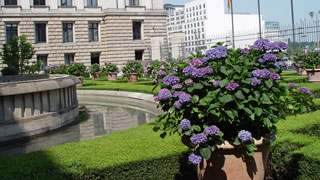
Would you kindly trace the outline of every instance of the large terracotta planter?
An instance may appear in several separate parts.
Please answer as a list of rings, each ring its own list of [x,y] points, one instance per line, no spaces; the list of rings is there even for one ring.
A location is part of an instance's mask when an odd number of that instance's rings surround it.
[[[247,155],[245,150],[243,146],[237,146],[235,147],[227,143],[217,147],[219,148],[213,152],[211,157],[209,161],[204,160],[197,168],[198,176],[199,180],[254,180],[263,180],[265,175],[265,171],[267,164],[268,155],[269,155],[270,144],[262,140],[260,140],[255,143],[258,148],[253,157]]]
[[[91,74],[91,78],[95,80],[95,79],[99,79],[100,77],[100,73],[93,73],[95,74]]]
[[[76,78],[80,81],[77,85],[76,83],[76,86],[83,86],[83,77],[81,76]]]
[[[108,81],[112,81],[117,80],[117,73],[109,73],[107,76]]]
[[[306,76],[307,74],[307,73],[304,69],[296,67],[296,69],[297,75],[302,76]]]
[[[131,73],[129,74],[128,75],[128,81],[130,82],[134,82],[138,81],[138,78],[139,74],[137,73]]]
[[[314,70],[310,69],[306,69],[307,74],[308,78],[308,82],[313,83],[320,83],[320,69],[316,69]]]

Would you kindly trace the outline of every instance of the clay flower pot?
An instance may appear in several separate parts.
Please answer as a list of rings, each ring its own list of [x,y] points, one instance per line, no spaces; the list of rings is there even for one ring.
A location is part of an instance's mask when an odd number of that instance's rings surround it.
[[[296,67],[296,69],[297,75],[302,76],[302,75],[306,76],[307,74],[307,73],[304,69]]]
[[[100,77],[100,73],[94,73],[90,75],[92,76],[91,77],[93,80],[101,78]]]
[[[139,74],[137,73],[129,73],[128,76],[128,82],[134,82],[138,81],[138,78]]]
[[[233,146],[226,142],[218,147],[212,154],[210,159],[207,161],[204,159],[197,167],[197,171],[199,180],[210,180],[214,179],[219,180],[263,180],[265,175],[265,170],[267,165],[267,161],[270,147],[270,144],[266,142],[262,140],[256,141],[256,145],[258,149],[255,153],[253,157],[247,155],[244,147],[240,146]]]
[[[108,81],[112,81],[117,80],[117,73],[108,73],[107,77]]]
[[[307,74],[308,78],[308,82],[313,83],[320,83],[320,69],[313,69],[315,70],[311,69],[306,69]]]

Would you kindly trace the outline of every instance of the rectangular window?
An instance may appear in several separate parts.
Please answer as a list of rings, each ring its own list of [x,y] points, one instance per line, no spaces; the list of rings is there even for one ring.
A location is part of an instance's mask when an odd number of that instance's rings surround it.
[[[87,6],[90,7],[97,7],[98,5],[97,0],[87,0]]]
[[[33,6],[34,5],[45,5],[45,0],[34,0]]]
[[[129,6],[139,6],[139,0],[129,0]]]
[[[133,22],[133,40],[141,40],[141,22]]]
[[[10,24],[6,24],[6,43],[9,43],[10,39],[14,38],[14,37],[18,36],[18,24],[14,23]]]
[[[38,62],[41,61],[43,62],[43,64],[40,68],[40,70],[43,70],[47,67],[48,63],[47,59],[47,55],[37,55],[37,60]]]
[[[98,33],[99,35],[98,31],[99,33],[98,28],[98,23],[89,23],[89,42],[98,41],[99,41],[99,37]]]
[[[64,60],[65,58],[65,64],[69,64],[73,62],[74,62],[74,54],[65,54]]]
[[[63,23],[63,42],[73,42],[73,24],[71,23]]]
[[[91,64],[100,64],[100,53],[91,53]]]
[[[61,6],[72,6],[72,0],[61,0]]]
[[[136,50],[135,53],[135,60],[143,60],[143,50]]]
[[[4,3],[4,5],[17,5],[17,0],[5,0]]]
[[[46,23],[38,23],[36,24],[35,25],[35,39],[36,43],[45,43],[46,41]]]

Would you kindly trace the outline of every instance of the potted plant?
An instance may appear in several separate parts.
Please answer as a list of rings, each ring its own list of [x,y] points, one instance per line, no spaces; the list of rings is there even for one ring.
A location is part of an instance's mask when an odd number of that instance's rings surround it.
[[[307,52],[298,52],[294,57],[293,59],[294,61],[293,65],[296,69],[297,75],[301,76],[303,75],[307,75],[307,72],[300,66],[302,65],[304,61],[307,56]]]
[[[124,67],[123,66],[122,72],[128,77],[128,81],[131,82],[135,82],[137,81],[139,76],[142,72],[143,71],[143,67],[140,61],[134,60],[130,60],[132,61],[128,61]]]
[[[188,159],[193,164],[197,165],[199,179],[263,179],[268,155],[270,142],[275,141],[276,129],[275,124],[289,112],[288,108],[284,108],[283,104],[295,102],[286,100],[290,87],[284,87],[280,85],[280,75],[282,71],[274,64],[278,61],[278,57],[288,46],[282,42],[271,43],[264,38],[255,42],[251,49],[236,50],[228,49],[220,44],[214,48],[207,51],[204,57],[200,57],[178,65],[178,70],[171,72],[161,79],[159,85],[161,89],[154,99],[159,102],[159,106],[165,113],[156,119],[155,131],[161,130],[165,131],[159,136],[164,137],[168,134],[178,133],[181,137],[182,142],[189,147],[192,152]],[[311,91],[304,89],[300,91],[295,90],[297,99],[299,96],[308,97],[307,101],[312,101]]]
[[[118,67],[114,64],[109,63],[105,63],[104,67],[103,68],[103,72],[106,73],[108,80],[109,81],[117,80],[117,74],[119,71]]]
[[[100,78],[101,70],[100,65],[98,64],[92,64],[90,67],[90,71],[91,77],[92,79],[96,79]]]
[[[303,56],[303,60],[301,64],[301,68],[305,70],[307,73],[308,78],[308,82],[313,83],[320,83],[320,51],[311,51],[306,53]]]
[[[72,63],[66,66],[64,65],[59,66],[58,71],[63,71],[65,70],[67,74],[75,76],[78,78],[80,82],[77,86],[83,86],[83,76],[87,75],[86,74],[86,66],[84,64],[80,63]]]

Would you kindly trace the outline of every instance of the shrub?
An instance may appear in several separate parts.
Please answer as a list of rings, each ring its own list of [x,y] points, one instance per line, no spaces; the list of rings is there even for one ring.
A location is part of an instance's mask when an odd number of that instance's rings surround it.
[[[84,64],[80,63],[73,63],[69,64],[66,68],[66,70],[67,74],[79,77],[80,76],[85,76],[86,74],[86,66]]]
[[[90,72],[92,75],[95,74],[99,74],[101,71],[100,65],[98,64],[92,64],[90,67]]]
[[[300,67],[304,69],[319,69],[320,67],[320,51],[312,51],[308,52],[301,52],[297,53],[297,54],[294,58],[294,63],[296,67]]]
[[[132,60],[130,62],[129,60],[123,68],[122,71],[124,74],[135,73],[141,74],[143,69],[141,68],[143,67],[140,61]]]
[[[110,63],[105,63],[105,64],[102,71],[107,74],[114,73],[118,73],[119,71],[118,67],[114,64]]]

